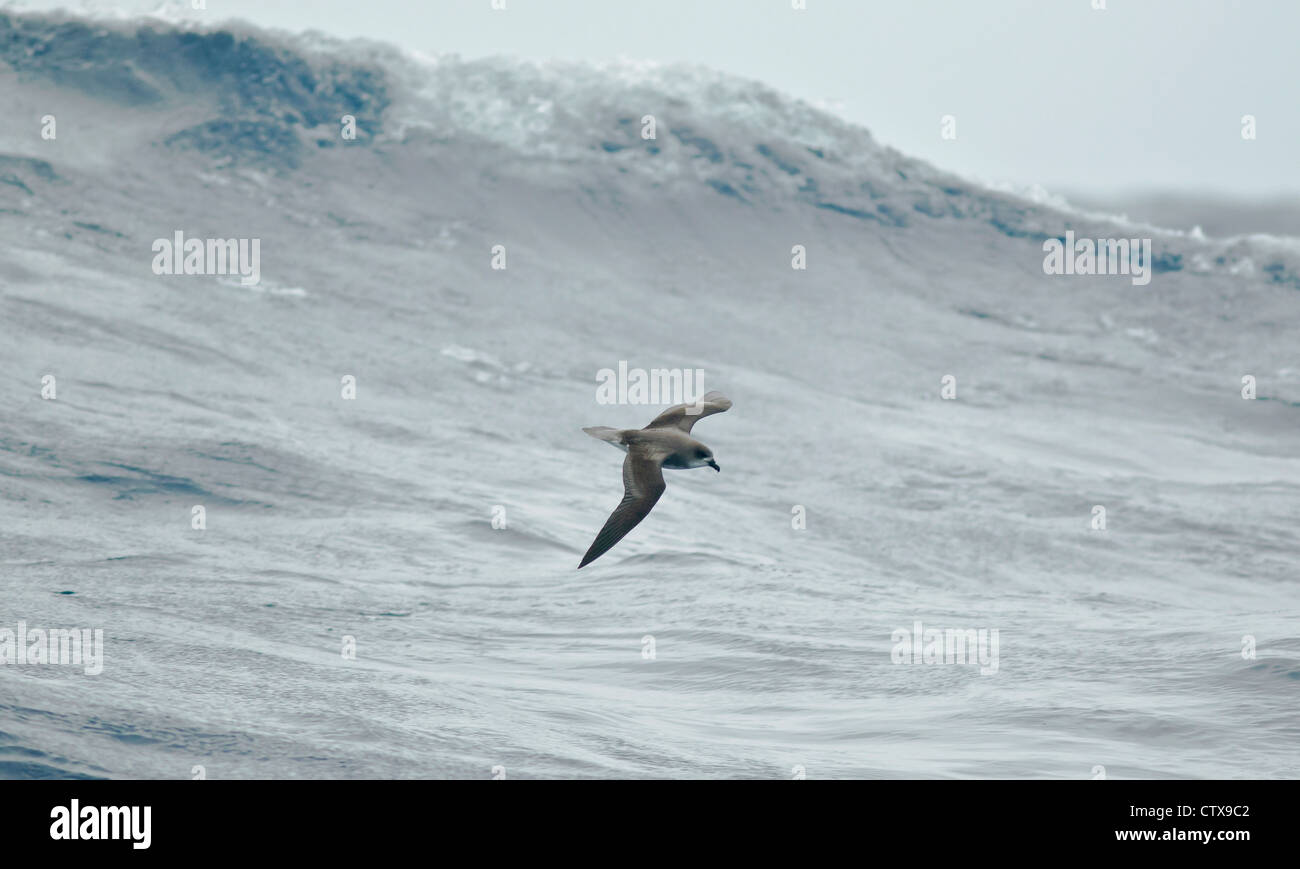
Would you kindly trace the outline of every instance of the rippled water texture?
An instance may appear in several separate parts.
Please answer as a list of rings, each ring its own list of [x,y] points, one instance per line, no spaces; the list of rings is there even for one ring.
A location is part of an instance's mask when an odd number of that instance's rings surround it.
[[[191,34],[0,15],[0,108],[6,118],[59,116],[57,141],[8,125],[0,144],[0,627],[102,629],[105,667],[0,665],[0,776],[19,777],[304,777],[626,777],[1094,777],[1296,777],[1297,767],[1300,348],[1296,241],[1261,237],[1223,241],[1115,223],[978,188],[876,145],[868,134],[755,84],[684,68],[534,66],[505,61],[418,63],[376,46],[321,43],[246,30]],[[699,369],[735,406],[695,427],[724,470],[668,471],[668,490],[649,518],[608,554],[579,573],[576,563],[619,498],[621,454],[581,433],[582,426],[642,427],[661,407],[597,404],[596,372],[618,366]],[[1044,275],[1042,241],[1069,229],[1084,237],[1154,237],[1154,280]],[[192,238],[260,238],[261,281],[153,274],[151,244],[180,230]],[[998,632],[997,667],[897,660],[895,633],[928,628]],[[657,139],[640,138],[644,113],[658,115]],[[343,113],[358,119],[355,141],[338,136]],[[1258,399],[1242,400],[1242,376],[1257,378]],[[791,269],[793,246],[806,246],[808,269]],[[944,376],[955,377],[956,399],[939,397]]]

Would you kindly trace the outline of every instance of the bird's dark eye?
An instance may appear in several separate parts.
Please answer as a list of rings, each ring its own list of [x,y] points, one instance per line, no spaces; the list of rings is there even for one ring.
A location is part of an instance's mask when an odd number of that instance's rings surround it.
[[[697,451],[697,458],[704,459],[708,457],[707,453],[703,451]]]

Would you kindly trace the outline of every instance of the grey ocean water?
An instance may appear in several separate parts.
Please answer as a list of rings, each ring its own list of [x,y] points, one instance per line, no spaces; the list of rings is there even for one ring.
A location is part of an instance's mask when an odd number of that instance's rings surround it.
[[[186,32],[163,25],[0,14],[0,112],[0,162],[0,628],[102,628],[107,660],[98,676],[68,666],[0,665],[0,776],[192,777],[407,777],[645,777],[1064,777],[1297,777],[1300,467],[1300,242],[1263,236],[1225,240],[1126,224],[967,183],[878,145],[868,133],[756,84],[685,66],[590,66],[401,57],[392,47],[233,28]],[[596,371],[629,366],[698,369],[735,407],[697,425],[724,471],[670,471],[668,491],[647,521],[590,568],[574,567],[619,497],[621,455],[580,428],[644,426],[660,407],[598,405]],[[1070,229],[1080,237],[1153,237],[1155,278],[1045,276],[1041,241]],[[260,238],[262,281],[152,274],[154,239]],[[892,633],[927,627],[999,631],[999,667],[894,663]],[[341,115],[357,118],[356,141],[339,137]],[[808,270],[791,269],[792,246],[807,247]],[[39,138],[44,115],[57,117],[57,139]],[[957,400],[939,398],[944,375],[956,377]],[[1257,378],[1258,399],[1242,400],[1242,376]],[[505,245],[508,268],[491,269],[492,246]],[[205,506],[207,530],[191,529],[193,506]],[[44,376],[56,376],[57,399],[40,398]],[[343,376],[356,377],[357,399],[341,399]],[[641,138],[644,115],[657,118],[656,139]]]

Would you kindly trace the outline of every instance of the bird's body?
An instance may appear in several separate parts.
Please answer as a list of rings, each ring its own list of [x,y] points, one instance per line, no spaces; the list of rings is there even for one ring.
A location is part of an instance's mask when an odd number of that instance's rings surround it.
[[[725,411],[732,406],[732,402],[719,392],[710,392],[696,403],[676,405],[663,412],[643,429],[620,430],[607,427],[591,427],[583,430],[591,436],[611,443],[628,453],[623,466],[624,498],[610,516],[580,563],[580,569],[610,549],[648,514],[664,491],[663,468],[678,469],[709,467],[721,471],[710,448],[689,435],[694,422],[704,416]]]

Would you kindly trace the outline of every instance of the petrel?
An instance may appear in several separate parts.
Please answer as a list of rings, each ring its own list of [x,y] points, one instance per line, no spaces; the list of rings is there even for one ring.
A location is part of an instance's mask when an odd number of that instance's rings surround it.
[[[705,416],[723,412],[731,408],[732,402],[718,391],[711,391],[694,404],[678,404],[664,411],[643,429],[620,430],[608,427],[589,427],[582,430],[593,437],[609,442],[627,453],[623,468],[624,496],[594,540],[578,567],[582,568],[609,550],[647,516],[666,488],[662,468],[684,469],[708,466],[721,472],[710,448],[689,435],[694,423]]]

